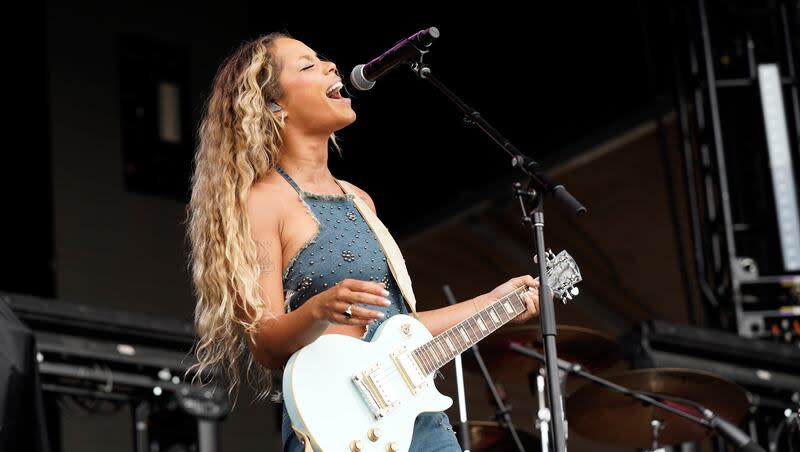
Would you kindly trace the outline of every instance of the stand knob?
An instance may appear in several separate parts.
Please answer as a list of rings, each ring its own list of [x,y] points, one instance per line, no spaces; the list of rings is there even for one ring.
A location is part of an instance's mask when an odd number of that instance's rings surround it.
[[[350,444],[350,451],[353,452],[362,452],[363,450],[363,445],[361,441],[359,440],[352,440]]]
[[[395,442],[391,442],[387,444],[386,449],[387,452],[399,452],[400,448],[398,444]]]
[[[382,433],[382,431],[377,427],[373,428],[370,428],[368,432],[368,437],[372,442],[376,442],[381,437]]]

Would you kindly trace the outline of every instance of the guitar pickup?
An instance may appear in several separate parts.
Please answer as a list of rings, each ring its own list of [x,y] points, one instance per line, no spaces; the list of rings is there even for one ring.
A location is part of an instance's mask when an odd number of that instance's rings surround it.
[[[406,347],[402,346],[401,348],[391,353],[391,357],[397,368],[410,390],[414,395],[426,388],[428,384],[426,378],[419,365],[409,352],[406,351]]]
[[[399,406],[399,401],[392,392],[382,368],[378,363],[369,368],[353,375],[352,380],[357,389],[377,420],[383,417],[389,412]]]

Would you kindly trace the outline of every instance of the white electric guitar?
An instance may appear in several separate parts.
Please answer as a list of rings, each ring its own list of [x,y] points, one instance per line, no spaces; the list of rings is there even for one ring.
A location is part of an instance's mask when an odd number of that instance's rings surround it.
[[[293,354],[286,365],[283,377],[283,398],[294,427],[308,437],[315,451],[337,451],[352,452],[369,451],[392,452],[407,451],[410,446],[415,418],[422,412],[441,411],[451,406],[452,399],[441,394],[434,385],[433,376],[438,369],[527,309],[521,295],[529,288],[522,286],[477,313],[434,338],[422,323],[408,315],[394,315],[380,325],[371,343],[344,335],[332,334],[324,335]],[[555,296],[565,301],[578,293],[574,285],[581,280],[579,269],[571,257],[563,250],[557,257],[548,251],[547,264],[548,283]]]

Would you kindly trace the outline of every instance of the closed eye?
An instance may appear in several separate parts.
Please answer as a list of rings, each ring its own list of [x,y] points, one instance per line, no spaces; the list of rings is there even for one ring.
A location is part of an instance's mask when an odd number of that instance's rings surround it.
[[[306,67],[305,67],[302,69],[300,70],[306,70],[311,68],[315,66],[314,65],[315,64],[310,65]]]

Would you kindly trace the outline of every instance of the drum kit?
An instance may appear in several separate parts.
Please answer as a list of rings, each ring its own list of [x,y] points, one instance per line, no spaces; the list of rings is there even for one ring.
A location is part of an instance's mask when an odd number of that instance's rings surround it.
[[[584,384],[567,396],[564,374],[561,382],[565,399],[565,416],[570,430],[589,440],[621,447],[657,451],[683,443],[701,441],[710,435],[709,430],[681,417],[594,384]],[[672,407],[701,418],[700,405],[735,423],[743,418],[750,406],[745,388],[723,378],[707,372],[690,369],[666,368],[654,368],[617,372],[606,378],[612,382],[643,393],[661,397]],[[544,399],[542,364],[511,350],[511,344],[519,344],[541,352],[541,335],[538,325],[514,325],[504,327],[485,339],[480,346],[485,364],[495,378],[508,384],[528,384],[533,381],[539,381],[538,385],[532,383],[532,390],[538,392],[541,410]],[[622,361],[621,351],[613,337],[593,329],[567,325],[557,325],[558,358],[577,363],[593,373],[605,372]],[[459,422],[453,424],[459,438],[464,431],[469,431],[471,451],[518,451],[519,447],[502,423],[494,422],[468,421],[468,429],[460,428]],[[547,450],[548,440],[541,441],[547,430],[542,424],[548,420],[540,415],[536,427],[538,432],[515,429],[525,450]],[[477,371],[471,360],[464,360],[464,368],[469,371]]]

